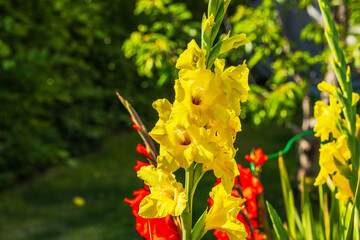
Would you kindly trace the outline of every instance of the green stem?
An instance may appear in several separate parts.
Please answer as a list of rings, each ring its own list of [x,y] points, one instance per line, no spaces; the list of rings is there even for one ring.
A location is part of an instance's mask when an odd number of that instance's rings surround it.
[[[336,97],[342,105],[343,111],[347,124],[347,130],[341,132],[346,135],[348,147],[351,153],[351,160],[353,171],[353,173],[350,179],[350,184],[352,191],[354,194],[354,206],[352,212],[352,220],[347,227],[347,239],[358,239],[359,232],[358,227],[358,218],[360,211],[359,174],[360,143],[356,137],[356,106],[353,106],[352,101],[352,97],[353,91],[352,86],[350,69],[347,67],[344,55],[340,47],[339,38],[331,13],[329,4],[327,0],[318,0],[324,23],[325,34],[333,56],[334,58],[332,65],[340,86],[341,91],[336,91]],[[355,236],[352,235],[354,232]]]
[[[287,153],[290,149],[290,148],[294,142],[300,138],[310,135],[314,134],[314,131],[312,130],[308,130],[310,131],[306,131],[292,137],[287,143],[284,149],[278,152],[266,155],[268,156],[268,159],[279,157],[279,155],[283,155]]]
[[[182,232],[182,240],[189,240],[191,239],[192,221],[192,195],[194,183],[194,162],[189,168],[185,170],[185,192],[188,199],[187,206],[183,213],[181,214],[182,226],[183,231]]]

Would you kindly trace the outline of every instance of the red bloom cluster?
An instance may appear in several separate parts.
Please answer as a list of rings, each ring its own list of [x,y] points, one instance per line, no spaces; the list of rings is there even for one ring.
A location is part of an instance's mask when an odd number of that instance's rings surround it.
[[[253,162],[256,166],[260,166],[263,165],[266,160],[268,160],[268,156],[264,154],[261,148],[257,148],[251,155],[245,155],[245,159],[249,161],[249,162]]]
[[[180,236],[177,228],[175,224],[170,215],[163,218],[146,219],[139,216],[139,206],[141,202],[146,196],[150,194],[149,187],[145,184],[144,188],[133,192],[134,197],[136,198],[132,199],[125,198],[124,201],[130,204],[133,209],[132,211],[136,219],[136,224],[135,226],[140,235],[148,240],[180,240]],[[137,161],[137,165],[135,167],[136,172],[142,167],[150,164],[139,161]]]
[[[235,186],[232,192],[232,196],[239,197],[244,197],[246,200],[245,204],[246,208],[243,208],[242,213],[238,213],[237,219],[243,223],[247,231],[249,240],[263,240],[267,239],[256,229],[259,228],[258,219],[258,212],[257,195],[263,192],[263,187],[259,181],[259,179],[252,175],[251,170],[243,167],[238,163],[238,168],[240,173],[239,177],[235,178]],[[215,229],[214,234],[218,240],[229,240],[229,239],[226,233]],[[252,238],[249,226],[243,215],[247,213],[249,219],[254,230],[254,239]],[[212,200],[211,198],[207,200],[210,204],[210,209],[212,205]],[[240,187],[242,196],[240,194],[236,189]]]

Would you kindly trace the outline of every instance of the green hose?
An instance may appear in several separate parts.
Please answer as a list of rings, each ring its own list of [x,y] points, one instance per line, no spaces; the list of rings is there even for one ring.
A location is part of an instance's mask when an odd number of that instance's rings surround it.
[[[294,142],[300,138],[305,137],[303,136],[311,135],[315,133],[313,130],[308,130],[310,131],[306,131],[292,137],[287,143],[284,149],[278,152],[267,155],[268,157],[268,159],[279,157],[280,154],[283,155],[287,153]]]

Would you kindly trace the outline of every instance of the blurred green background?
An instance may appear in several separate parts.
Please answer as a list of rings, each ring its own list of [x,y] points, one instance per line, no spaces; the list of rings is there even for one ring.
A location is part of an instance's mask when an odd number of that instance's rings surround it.
[[[150,130],[158,117],[150,104],[158,98],[173,99],[173,85],[177,75],[174,65],[178,56],[193,37],[199,41],[202,15],[207,9],[207,1],[153,0],[0,0],[0,239],[141,239],[134,229],[135,220],[128,205],[122,201],[126,197],[132,198],[132,192],[142,187],[142,182],[137,179],[133,168],[137,160],[146,160],[135,151],[136,144],[142,141],[131,128],[129,116],[115,96],[116,90],[132,103]],[[240,64],[245,58],[251,70],[249,81],[252,85],[248,103],[243,106],[242,120],[243,130],[239,135],[236,145],[239,149],[237,160],[247,166],[242,157],[254,148],[262,147],[265,153],[273,153],[284,147],[286,142],[294,133],[294,126],[301,126],[304,119],[302,105],[304,96],[312,97],[311,104],[319,97],[315,86],[327,71],[327,59],[328,53],[322,31],[321,24],[311,10],[317,11],[316,1],[233,0],[220,32],[246,33],[251,43],[226,55],[229,64]],[[356,78],[360,66],[359,29],[360,9],[354,0],[349,0],[345,6],[343,1],[331,1],[335,13],[340,11],[344,5],[348,12],[346,20],[340,17],[336,19],[347,56]],[[276,159],[264,165],[262,177],[265,189],[265,198],[284,216]],[[198,189],[199,201],[195,203],[196,214],[200,214],[206,206],[205,200],[215,180],[208,173]],[[297,165],[296,152],[295,148],[285,157],[295,189]],[[85,201],[83,206],[76,205],[73,201],[77,197]]]

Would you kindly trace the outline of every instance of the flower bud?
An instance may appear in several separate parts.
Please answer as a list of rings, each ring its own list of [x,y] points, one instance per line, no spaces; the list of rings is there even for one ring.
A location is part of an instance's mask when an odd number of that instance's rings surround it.
[[[221,49],[219,54],[221,54],[228,51],[232,49],[235,49],[249,42],[246,38],[246,34],[239,34],[232,37],[230,37],[230,31],[228,34],[222,41]]]
[[[204,22],[204,30],[206,35],[209,36],[210,36],[213,26],[214,28],[215,22],[215,18],[213,14],[212,13],[209,17],[209,18],[204,17],[205,21]]]

